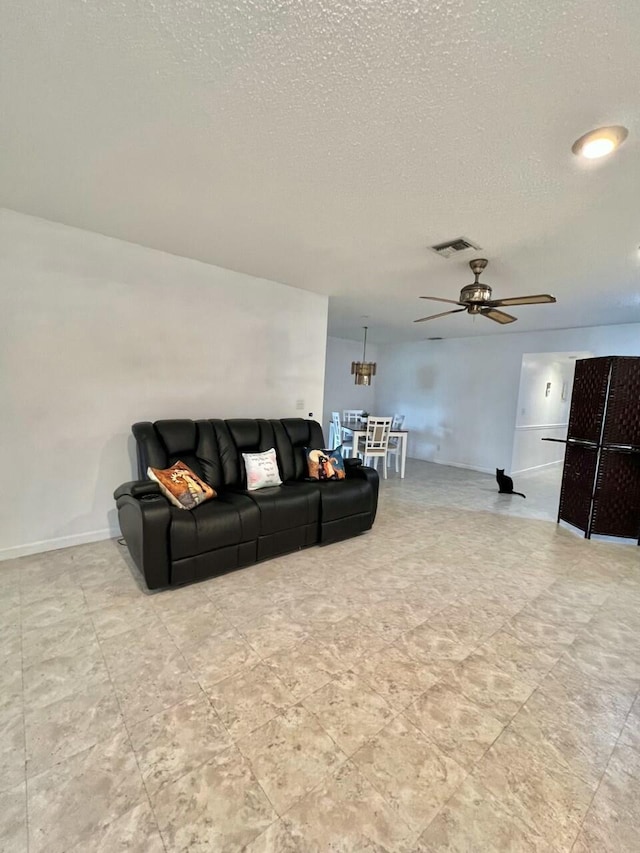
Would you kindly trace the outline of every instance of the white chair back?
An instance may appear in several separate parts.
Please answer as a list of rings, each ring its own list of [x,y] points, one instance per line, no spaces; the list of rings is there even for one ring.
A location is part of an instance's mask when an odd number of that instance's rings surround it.
[[[391,429],[392,417],[383,417],[369,416],[367,423],[367,429],[364,448],[363,451],[365,456],[377,456],[386,457],[389,443],[389,434]]]
[[[343,422],[351,422],[360,421],[363,411],[362,409],[358,410],[343,410],[343,416],[342,418]]]
[[[329,433],[329,445],[331,449],[342,447],[343,456],[349,457],[353,448],[353,437],[351,433],[343,431],[339,412],[332,412],[332,416]]]
[[[329,436],[329,445],[330,449],[334,449],[342,443],[342,431],[339,412],[332,412]]]
[[[395,455],[395,470],[399,474],[401,438],[397,437],[391,437],[389,441],[388,454],[391,456]],[[405,415],[400,414],[394,413],[391,431],[402,430],[405,419]]]
[[[383,417],[369,416],[367,423],[367,428],[364,443],[357,448],[358,455],[362,455],[364,463],[367,464],[370,458],[372,464],[377,468],[377,460],[381,457],[383,464],[383,475],[386,480],[387,476],[387,457],[389,445],[389,437],[392,421],[392,417]]]

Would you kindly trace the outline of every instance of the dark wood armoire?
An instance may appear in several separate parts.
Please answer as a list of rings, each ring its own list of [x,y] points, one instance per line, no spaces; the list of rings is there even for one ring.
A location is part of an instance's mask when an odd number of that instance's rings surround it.
[[[558,518],[582,530],[587,538],[597,534],[637,539],[640,546],[640,357],[611,356],[578,360],[576,365],[569,420]]]

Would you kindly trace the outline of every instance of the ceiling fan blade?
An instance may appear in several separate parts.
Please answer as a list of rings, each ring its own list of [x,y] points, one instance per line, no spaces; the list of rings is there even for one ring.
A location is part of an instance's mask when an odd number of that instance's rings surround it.
[[[480,313],[485,316],[501,324],[508,324],[517,320],[517,318],[511,315],[491,307],[481,309]]]
[[[465,304],[455,300],[430,296],[421,296],[418,298],[434,301],[438,301],[458,305],[462,305]]]
[[[556,298],[548,294],[538,294],[536,295],[532,295],[493,300],[487,303],[491,307],[525,305],[531,304],[556,303]]]
[[[434,319],[452,314],[458,313],[466,311],[466,308],[460,308],[433,315],[415,320],[413,322],[418,323]]]

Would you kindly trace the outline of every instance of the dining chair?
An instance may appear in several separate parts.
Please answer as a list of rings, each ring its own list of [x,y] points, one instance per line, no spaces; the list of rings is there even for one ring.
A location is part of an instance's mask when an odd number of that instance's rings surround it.
[[[395,470],[398,474],[400,469],[399,464],[401,443],[402,439],[395,437],[390,437],[388,448],[388,457],[395,455]],[[393,416],[391,431],[402,429],[405,421],[405,415],[395,413]]]
[[[369,416],[367,423],[366,435],[364,441],[356,447],[356,452],[363,457],[364,465],[369,459],[373,463],[373,467],[377,468],[377,460],[382,457],[383,463],[383,478],[387,479],[387,457],[389,441],[389,434],[392,422],[392,417],[383,417]]]
[[[332,419],[330,429],[330,446],[332,450],[342,445],[342,453],[343,457],[350,457],[353,449],[353,435],[349,436],[345,435],[341,425],[339,412],[332,412]]]
[[[336,428],[336,424],[340,422],[339,412],[332,411],[329,425],[328,448],[333,449],[337,446],[337,442],[339,442],[340,436],[340,430]]]
[[[361,420],[362,414],[364,410],[360,409],[361,410],[343,410],[342,417],[343,423],[354,422],[358,422]]]

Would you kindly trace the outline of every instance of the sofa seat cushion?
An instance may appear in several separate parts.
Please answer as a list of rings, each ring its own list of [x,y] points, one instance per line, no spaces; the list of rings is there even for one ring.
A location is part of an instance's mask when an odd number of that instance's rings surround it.
[[[258,538],[260,517],[255,504],[247,498],[233,493],[223,492],[213,501],[209,501],[189,511],[181,510],[171,506],[171,519],[169,531],[172,559],[177,560],[245,542],[254,541]]]
[[[323,482],[318,485],[321,502],[321,522],[338,520],[363,513],[371,513],[373,509],[373,498],[371,486],[366,480],[356,479],[346,479],[348,480]]]
[[[260,516],[260,536],[268,535],[295,528],[318,523],[320,514],[318,487],[311,484],[296,484],[295,489],[284,486],[268,487],[258,491],[244,492],[257,506]]]

